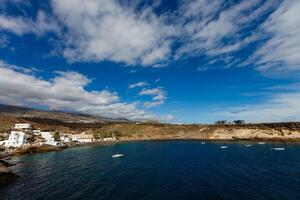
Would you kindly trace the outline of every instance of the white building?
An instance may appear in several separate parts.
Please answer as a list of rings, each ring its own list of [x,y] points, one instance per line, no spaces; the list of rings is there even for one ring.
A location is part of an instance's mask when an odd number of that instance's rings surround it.
[[[93,142],[94,138],[93,134],[87,134],[84,132],[80,133],[82,134],[76,134],[72,135],[72,141],[80,142],[82,143],[86,143]]]
[[[5,145],[7,147],[19,147],[27,143],[27,135],[22,131],[11,131],[11,135],[10,133],[8,140],[6,140]]]
[[[44,144],[55,146],[59,145],[58,144],[58,142],[54,140],[54,134],[53,132],[45,131],[41,131],[40,133],[42,138],[46,139],[45,140]]]
[[[16,123],[14,127],[16,130],[30,130],[31,128],[31,124],[27,123]]]
[[[108,138],[103,138],[103,141],[115,141],[117,139],[114,137],[106,137]]]
[[[42,135],[41,134],[41,130],[37,130],[39,129],[35,130],[32,131],[33,135],[38,136]]]
[[[63,143],[67,143],[71,142],[72,136],[73,135],[66,134],[62,134],[60,137],[60,141],[65,142]]]

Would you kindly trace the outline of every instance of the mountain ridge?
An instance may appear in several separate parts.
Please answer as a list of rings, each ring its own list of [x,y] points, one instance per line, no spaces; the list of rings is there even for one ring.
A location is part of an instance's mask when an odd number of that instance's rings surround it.
[[[118,122],[128,122],[131,121],[125,118],[112,118],[100,116],[91,115],[83,113],[77,113],[65,111],[60,111],[46,110],[34,108],[12,105],[0,104],[0,115],[5,116],[17,117],[36,118],[44,118],[58,120],[65,122],[91,123],[95,123]]]

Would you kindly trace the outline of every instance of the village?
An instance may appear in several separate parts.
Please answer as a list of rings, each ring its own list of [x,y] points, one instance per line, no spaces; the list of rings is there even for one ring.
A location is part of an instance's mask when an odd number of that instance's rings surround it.
[[[88,133],[84,132],[78,133],[66,133],[50,130],[44,130],[36,129],[29,123],[16,123],[12,128],[9,135],[7,139],[0,141],[0,146],[11,149],[23,147],[36,146],[45,146],[62,147],[67,147],[72,144],[85,144],[98,142],[105,141],[117,141],[117,134],[106,137],[97,137],[93,134]]]

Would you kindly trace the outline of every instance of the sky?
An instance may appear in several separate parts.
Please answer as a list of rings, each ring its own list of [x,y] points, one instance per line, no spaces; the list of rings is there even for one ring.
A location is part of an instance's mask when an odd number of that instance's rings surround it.
[[[300,0],[126,0],[0,0],[0,103],[42,109],[75,112],[117,118],[121,117],[133,120],[158,120],[162,122],[181,123],[212,123],[217,120],[232,120],[241,119],[252,122],[300,121]]]

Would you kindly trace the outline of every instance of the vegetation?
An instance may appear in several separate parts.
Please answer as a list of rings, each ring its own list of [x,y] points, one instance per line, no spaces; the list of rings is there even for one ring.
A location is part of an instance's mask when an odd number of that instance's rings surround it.
[[[95,139],[106,138],[115,137],[117,139],[122,136],[122,133],[120,131],[116,130],[112,131],[102,130],[98,130],[93,133]]]
[[[56,141],[59,141],[60,139],[60,137],[59,132],[55,132],[53,137],[54,137],[55,142]]]

